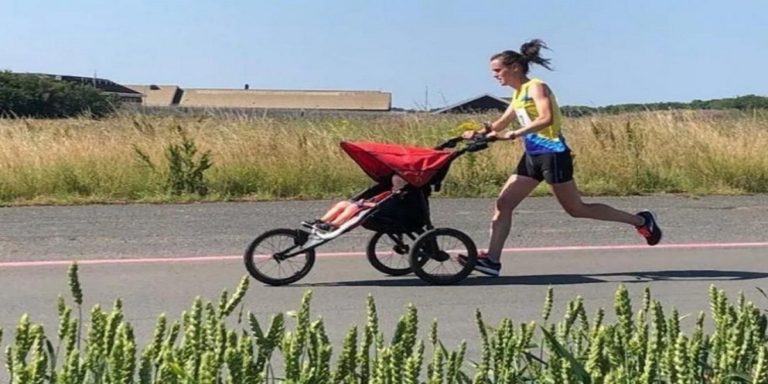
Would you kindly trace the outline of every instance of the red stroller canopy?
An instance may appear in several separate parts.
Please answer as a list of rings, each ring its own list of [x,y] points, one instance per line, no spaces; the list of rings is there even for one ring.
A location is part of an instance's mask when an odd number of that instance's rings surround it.
[[[416,187],[421,187],[428,183],[434,175],[450,162],[453,152],[428,148],[404,146],[400,145],[368,142],[341,142],[342,149],[374,180],[381,181],[387,177],[391,176],[393,172],[398,174],[410,184]]]

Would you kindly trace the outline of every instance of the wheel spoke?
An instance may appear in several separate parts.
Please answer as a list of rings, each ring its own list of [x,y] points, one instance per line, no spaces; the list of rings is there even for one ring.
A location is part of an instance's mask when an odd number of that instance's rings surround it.
[[[370,263],[378,270],[386,274],[395,276],[403,275],[411,272],[409,260],[410,242],[403,234],[393,233],[383,233],[379,232],[374,234],[369,242],[366,253]]]
[[[459,258],[459,254],[474,259],[476,255],[476,249],[471,239],[462,232],[448,228],[429,230],[416,240],[411,258],[411,264],[419,277],[431,283],[438,284],[448,284],[458,282],[471,272],[471,267],[463,264]]]
[[[297,247],[297,235],[295,230],[285,229],[276,229],[263,234],[252,243],[245,255],[245,264],[252,276],[265,283],[275,285],[288,284],[301,278],[310,270],[314,262],[314,250],[308,250],[287,258],[276,257],[276,255],[294,252]]]

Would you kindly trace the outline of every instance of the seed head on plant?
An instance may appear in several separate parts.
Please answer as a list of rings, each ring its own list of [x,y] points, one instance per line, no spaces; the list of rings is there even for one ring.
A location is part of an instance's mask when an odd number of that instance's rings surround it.
[[[605,328],[601,327],[590,340],[587,362],[586,361],[585,367],[587,371],[593,379],[598,379],[603,377],[603,360],[604,348],[606,341],[605,337],[606,333]]]
[[[404,372],[404,377],[403,384],[419,384],[419,379],[420,373],[423,362],[424,344],[422,341],[419,341],[411,356],[408,356]]]
[[[29,383],[39,384],[43,384],[46,378],[46,371],[48,364],[48,356],[45,350],[46,339],[44,335],[44,331],[42,326],[37,324],[32,326],[31,332],[31,336],[33,340],[31,350],[30,362],[28,368]]]
[[[229,316],[234,309],[241,303],[248,289],[250,280],[248,276],[244,276],[241,280],[233,296],[227,303],[222,312],[222,317]]]
[[[32,345],[33,341],[30,329],[31,329],[31,325],[28,314],[24,313],[20,319],[18,323],[16,328],[15,347],[15,354],[23,359],[25,359],[28,352]]]
[[[629,340],[632,334],[632,310],[628,290],[622,285],[620,285],[615,295],[614,307],[615,309],[617,319],[619,322],[622,337],[625,343]]]
[[[355,372],[355,360],[357,353],[356,349],[357,341],[357,327],[355,326],[348,330],[342,345],[342,350],[335,369],[332,375],[332,383],[341,383],[346,382],[347,378],[353,376]]]
[[[768,348],[764,345],[759,348],[759,349],[756,361],[752,375],[752,384],[762,384],[768,382]]]
[[[74,299],[75,303],[79,306],[81,306],[83,302],[83,295],[81,287],[79,280],[78,266],[77,262],[73,262],[70,266],[68,272],[70,289]]]
[[[546,294],[544,306],[542,312],[542,318],[545,323],[546,323],[550,316],[553,305],[553,287],[549,286]]]
[[[492,352],[491,353],[492,348],[489,342],[487,329],[482,317],[482,314],[479,309],[476,309],[475,314],[476,323],[481,336],[482,349],[481,356],[481,360],[477,368],[475,376],[473,381],[476,383],[485,383],[488,379],[491,366]]]
[[[651,293],[650,288],[651,287],[647,286],[644,289],[644,291],[642,303],[642,307],[643,311],[647,312],[650,310],[651,300]]]
[[[218,370],[215,364],[216,358],[212,352],[208,351],[203,353],[201,360],[200,372],[199,379],[199,384],[216,384],[218,379]]]

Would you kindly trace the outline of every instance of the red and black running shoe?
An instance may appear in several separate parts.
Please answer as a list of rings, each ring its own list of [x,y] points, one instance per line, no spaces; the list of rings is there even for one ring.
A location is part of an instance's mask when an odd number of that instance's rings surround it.
[[[643,225],[636,227],[638,233],[646,239],[648,245],[653,246],[657,244],[661,241],[662,237],[662,231],[658,225],[655,215],[650,211],[646,210],[637,213],[637,215],[642,217],[645,219],[645,223]]]

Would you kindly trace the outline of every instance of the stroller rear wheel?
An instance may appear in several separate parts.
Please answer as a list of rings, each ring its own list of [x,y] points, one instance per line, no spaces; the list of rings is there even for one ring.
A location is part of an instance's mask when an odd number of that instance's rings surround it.
[[[262,234],[251,243],[244,254],[244,260],[246,268],[253,277],[262,282],[271,285],[286,285],[297,281],[304,277],[311,269],[315,260],[315,252],[313,248],[294,255],[290,254],[299,250],[306,239],[301,236],[297,229],[273,229]]]
[[[411,248],[411,244],[417,237],[411,233],[398,233],[376,232],[369,240],[366,253],[369,262],[374,268],[383,273],[393,276],[399,276],[407,274],[412,272],[409,260],[409,255]]]
[[[410,259],[411,268],[415,274],[428,283],[440,285],[454,284],[466,278],[472,271],[477,259],[477,250],[475,244],[469,236],[458,230],[450,228],[437,228],[426,232],[419,237],[411,248]],[[461,262],[458,256],[466,256],[466,262]]]

